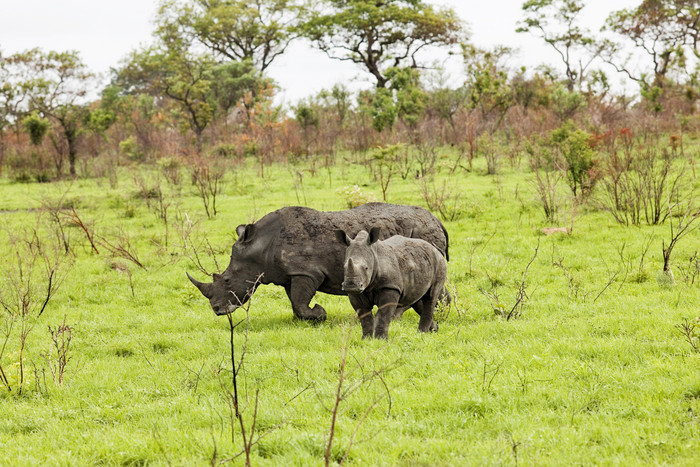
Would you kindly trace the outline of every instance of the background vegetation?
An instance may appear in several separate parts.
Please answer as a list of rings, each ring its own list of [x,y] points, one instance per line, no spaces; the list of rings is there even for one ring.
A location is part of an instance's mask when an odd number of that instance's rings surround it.
[[[699,447],[700,276],[698,179],[698,9],[692,1],[649,1],[611,15],[603,32],[595,35],[577,23],[583,1],[525,1],[520,32],[535,34],[561,54],[561,69],[516,70],[507,46],[485,51],[470,43],[463,24],[451,11],[418,1],[325,1],[311,9],[302,1],[163,1],[151,43],[116,66],[110,84],[102,88],[75,52],[31,51],[0,57],[0,246],[0,463],[188,464],[192,463],[325,464],[648,463],[695,464]],[[203,276],[225,268],[237,224],[251,222],[281,206],[296,204],[332,211],[373,200],[426,206],[444,221],[451,237],[449,276],[455,304],[439,312],[440,332],[418,336],[414,313],[391,325],[389,342],[360,342],[359,326],[345,297],[317,296],[330,313],[326,324],[295,321],[281,287],[261,286],[248,307],[228,319],[214,317],[204,297],[185,279],[185,269]],[[285,109],[274,104],[275,88],[264,70],[294,40],[308,40],[332,58],[356,62],[376,79],[376,87],[353,94],[341,84]],[[441,71],[426,68],[425,53],[436,46],[460,53],[465,64],[461,85],[450,87]],[[633,96],[614,93],[599,64],[609,62],[639,86]],[[622,54],[631,43],[635,61]]]

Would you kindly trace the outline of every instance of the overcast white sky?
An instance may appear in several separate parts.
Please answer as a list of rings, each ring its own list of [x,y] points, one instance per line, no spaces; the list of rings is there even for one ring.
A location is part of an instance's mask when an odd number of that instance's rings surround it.
[[[129,51],[151,42],[152,22],[158,0],[122,0],[118,1],[90,0],[0,0],[0,51],[6,54],[37,47],[47,50],[77,50],[86,64],[94,71],[107,74]],[[521,7],[525,0],[428,0],[434,4],[451,6],[467,24],[474,44],[483,47],[500,44],[518,48],[520,52],[513,65],[525,65],[532,68],[544,62],[559,67],[558,57],[543,42],[527,34],[515,34],[516,23],[523,18]],[[358,66],[327,58],[323,53],[311,50],[307,44],[299,42],[292,46],[284,56],[278,58],[269,71],[269,75],[280,85],[283,99],[291,103],[341,81],[354,87],[371,87],[371,82]],[[611,11],[638,5],[642,0],[586,0],[586,8],[581,12],[582,23],[594,32],[598,30]],[[460,72],[457,63],[449,68],[455,73]],[[611,76],[614,82],[622,80],[622,76]]]

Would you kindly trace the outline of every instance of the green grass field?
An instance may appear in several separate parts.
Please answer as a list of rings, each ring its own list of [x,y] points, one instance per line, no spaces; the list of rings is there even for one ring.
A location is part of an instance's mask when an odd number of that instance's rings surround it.
[[[570,226],[570,209],[562,209],[557,226],[545,222],[528,169],[503,166],[499,176],[485,176],[485,161],[476,160],[474,172],[441,170],[438,180],[459,193],[460,217],[445,223],[450,235],[449,280],[456,302],[438,314],[439,333],[417,333],[418,316],[410,310],[390,327],[388,342],[360,340],[361,331],[347,298],[318,294],[315,299],[328,310],[328,321],[318,324],[295,320],[283,288],[262,285],[251,300],[248,325],[240,323],[233,334],[237,359],[246,348],[238,383],[248,437],[258,400],[251,460],[254,465],[323,465],[344,353],[348,353],[330,460],[355,465],[697,465],[700,460],[700,358],[676,327],[700,316],[700,277],[692,284],[684,279],[682,269],[700,246],[699,230],[682,239],[673,253],[675,285],[662,274],[662,240],[669,238],[669,225],[625,227],[591,203],[578,210],[571,234],[543,235],[542,227]],[[185,270],[205,280],[183,253],[181,229],[189,219],[198,238],[208,237],[221,267],[226,267],[237,224],[250,222],[281,206],[301,204],[321,210],[344,209],[343,188],[357,185],[381,199],[381,188],[364,166],[348,161],[312,172],[301,167],[273,166],[259,178],[256,166],[238,167],[227,176],[224,193],[217,197],[218,216],[207,220],[201,200],[186,176],[180,187],[159,181],[169,201],[167,242],[165,224],[133,184],[137,170],[154,185],[159,169],[122,168],[115,187],[104,178],[28,185],[0,180],[1,293],[8,294],[15,259],[10,237],[36,225],[39,216],[50,226],[46,205],[73,207],[93,233],[115,245],[126,240],[144,267],[112,253],[98,241],[96,254],[80,227],[64,227],[72,253],[66,278],[29,335],[23,357],[23,392],[19,395],[19,355],[16,326],[0,360],[12,391],[0,387],[0,465],[201,465],[230,460],[237,465],[245,462],[239,426],[231,412],[231,361],[228,319],[215,316],[205,298],[187,281]],[[72,330],[63,385],[55,382],[50,369],[56,362],[50,332],[65,320]],[[387,189],[389,202],[425,206],[417,180],[395,176]],[[526,267],[538,250],[526,277],[527,300],[519,318],[505,320],[498,311],[512,308]],[[0,322],[0,346],[9,318],[6,309]],[[204,253],[203,264],[214,271],[214,258]],[[44,282],[35,284],[35,295],[42,297]],[[40,227],[48,245],[52,229]],[[233,323],[246,318],[239,309]]]

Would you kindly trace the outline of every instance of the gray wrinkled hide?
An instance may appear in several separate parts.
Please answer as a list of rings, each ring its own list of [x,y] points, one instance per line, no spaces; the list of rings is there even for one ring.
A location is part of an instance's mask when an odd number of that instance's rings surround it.
[[[285,207],[266,215],[256,223],[237,227],[238,239],[233,246],[230,263],[222,274],[214,274],[212,283],[202,283],[190,277],[190,279],[209,300],[213,310],[218,315],[229,313],[248,300],[259,283],[283,286],[291,302],[294,315],[300,318],[322,320],[326,318],[326,311],[318,303],[311,309],[309,303],[317,291],[337,295],[348,295],[342,289],[345,246],[337,242],[334,231],[341,229],[353,236],[362,230],[376,226],[381,227],[383,238],[399,235],[424,239],[433,245],[448,258],[448,239],[446,230],[440,221],[427,210],[414,206],[405,206],[382,203],[370,203],[350,210],[333,212],[322,212],[304,207]]]
[[[369,233],[361,231],[353,241],[347,234],[337,233],[338,242],[347,244],[344,268],[344,290],[348,292],[351,304],[358,314],[362,325],[363,338],[372,337],[387,338],[389,323],[397,308],[413,307],[420,316],[418,331],[427,332],[438,328],[433,319],[434,311],[446,280],[446,263],[441,253],[432,245],[424,240],[395,236],[380,242],[380,229],[373,228]],[[376,319],[371,312],[376,304],[378,309]]]

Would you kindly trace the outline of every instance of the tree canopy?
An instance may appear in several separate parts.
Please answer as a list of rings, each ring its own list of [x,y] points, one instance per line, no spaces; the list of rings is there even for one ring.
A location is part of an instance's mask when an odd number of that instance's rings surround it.
[[[541,38],[557,52],[565,66],[566,83],[569,91],[573,90],[575,85],[581,82],[586,70],[593,60],[599,53],[595,46],[595,42],[589,30],[578,25],[577,23],[579,15],[584,6],[584,2],[580,0],[527,0],[522,7],[526,19],[520,22],[516,32],[530,32]]]
[[[374,76],[378,88],[385,88],[390,79],[386,76],[387,69],[409,67],[418,68],[420,63],[418,55],[425,47],[433,45],[448,46],[456,44],[463,38],[464,26],[454,11],[448,8],[436,8],[420,0],[322,0],[318,11],[311,13],[309,21],[303,25],[303,34],[318,48],[334,59],[349,61],[361,65]]]
[[[284,53],[290,42],[297,37],[296,27],[303,15],[302,2],[292,0],[162,0],[159,5],[156,35],[166,42],[174,36],[184,38],[188,41],[201,44],[219,61],[252,61],[260,71],[265,71],[277,57]]]

